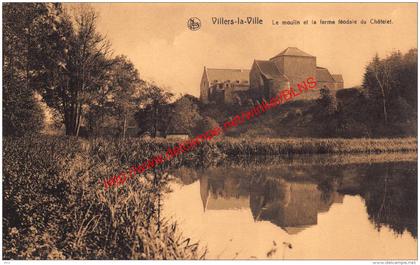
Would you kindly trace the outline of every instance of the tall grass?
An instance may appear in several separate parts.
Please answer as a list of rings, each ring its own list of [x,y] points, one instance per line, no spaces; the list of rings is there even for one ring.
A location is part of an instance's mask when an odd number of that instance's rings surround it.
[[[176,225],[160,217],[161,197],[167,190],[168,175],[161,172],[155,172],[129,182],[122,188],[104,191],[98,181],[103,174],[108,174],[128,163],[136,156],[140,159],[149,155],[145,152],[131,153],[124,149],[124,143],[110,144],[108,148],[103,142],[92,145],[69,138],[6,138],[4,142],[3,203],[4,208],[3,223],[3,259],[196,259],[203,258],[204,251],[188,239],[182,236]],[[153,143],[149,151],[155,147]]]
[[[230,138],[216,143],[221,152],[229,156],[248,155],[277,155],[284,154],[288,155],[299,154],[346,154],[369,153],[404,152],[410,152],[417,151],[417,138],[369,139],[370,138],[346,139],[335,138],[329,139],[307,138],[264,139],[238,139]]]

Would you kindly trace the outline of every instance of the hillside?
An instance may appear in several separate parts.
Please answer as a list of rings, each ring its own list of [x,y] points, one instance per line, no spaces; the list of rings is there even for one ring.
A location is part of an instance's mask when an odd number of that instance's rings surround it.
[[[358,88],[340,89],[333,98],[335,102],[336,108],[332,113],[327,112],[328,106],[323,105],[321,99],[313,100],[298,100],[286,103],[270,110],[249,122],[233,128],[226,132],[226,136],[235,137],[320,137],[342,137],[346,138],[353,137],[381,137],[414,136],[417,134],[417,117],[416,110],[407,104],[402,105],[407,110],[392,113],[391,119],[389,123],[385,125],[380,121],[380,117],[375,116],[371,110],[367,97],[361,89]],[[231,106],[212,104],[200,106],[200,114],[212,118],[222,125],[230,117],[249,109],[251,106]]]

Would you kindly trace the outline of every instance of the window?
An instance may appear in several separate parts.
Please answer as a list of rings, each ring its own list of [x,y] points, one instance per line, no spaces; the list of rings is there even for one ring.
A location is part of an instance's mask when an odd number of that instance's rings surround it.
[[[236,80],[236,83],[239,84],[241,82],[238,80]]]

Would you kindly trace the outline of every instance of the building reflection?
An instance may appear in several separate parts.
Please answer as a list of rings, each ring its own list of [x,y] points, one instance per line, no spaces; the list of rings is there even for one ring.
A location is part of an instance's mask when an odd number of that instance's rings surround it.
[[[199,180],[200,184],[200,194],[204,211],[209,210],[221,210],[244,209],[250,208],[255,221],[268,221],[280,227],[290,234],[294,234],[299,232],[309,226],[317,224],[317,217],[318,213],[328,211],[333,203],[343,203],[343,195],[333,191],[327,196],[320,191],[316,183],[308,182],[289,181],[279,177],[275,178],[271,177],[262,177],[247,183],[240,180],[244,178],[244,174],[240,177],[225,175],[220,171],[212,170],[208,172],[204,172]],[[252,176],[246,176],[246,179],[251,180]]]
[[[316,183],[306,182],[290,181],[279,178],[274,179],[265,179],[253,183],[250,194],[250,207],[255,221],[268,221],[280,227],[290,234],[295,234],[303,230],[309,226],[317,224],[318,213],[328,211],[333,203],[343,203],[343,196],[335,191],[329,196],[323,196]]]
[[[249,193],[246,189],[242,189],[238,178],[230,177],[228,176],[223,178],[217,177],[216,178],[205,176],[200,177],[200,193],[203,205],[204,211],[209,210],[223,210],[234,209],[249,208]]]
[[[290,234],[295,234],[310,226],[316,225],[318,221],[318,214],[330,211],[332,204],[342,204],[344,195],[353,196],[361,196],[364,200],[369,220],[379,231],[384,225],[390,228],[397,234],[401,234],[407,231],[416,239],[417,237],[417,164],[412,162],[403,162],[399,163],[385,163],[327,167],[327,166],[274,166],[251,165],[240,167],[215,167],[204,170],[178,170],[174,173],[186,186],[198,180],[200,185],[200,194],[204,211],[217,210],[250,209],[255,222],[268,221],[283,229]]]

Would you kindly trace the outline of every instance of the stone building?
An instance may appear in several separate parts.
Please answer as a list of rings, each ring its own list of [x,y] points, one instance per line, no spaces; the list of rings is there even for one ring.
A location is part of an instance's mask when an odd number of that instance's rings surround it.
[[[297,88],[297,84],[304,82],[308,77],[315,77],[317,81],[317,88],[327,87],[331,90],[336,90],[344,87],[342,75],[331,75],[327,68],[318,67],[316,64],[316,57],[302,51],[295,47],[288,47],[285,50],[268,60],[255,60],[250,71],[250,90],[262,97],[268,99],[274,96],[280,90],[291,87],[295,89]],[[313,99],[319,97],[319,93],[317,90],[313,90],[301,95],[298,99]]]
[[[316,71],[316,75],[317,83],[318,88],[326,87],[335,92],[336,90],[341,89],[342,89],[344,85],[342,75],[340,74],[330,74],[330,72],[325,68],[321,67],[317,67]]]
[[[315,77],[317,81],[317,88],[327,87],[334,92],[344,87],[344,82],[341,74],[331,74],[328,69],[317,66],[315,57],[295,47],[289,47],[280,53],[268,60],[254,60],[250,70],[232,69],[214,69],[205,67],[202,78],[200,88],[200,98],[202,102],[214,102],[233,103],[237,100],[242,100],[246,97],[253,99],[259,99],[264,98],[269,99],[275,95],[280,90],[291,87],[296,89],[298,83],[301,83],[311,77]],[[312,90],[308,93],[302,94],[298,99],[313,99],[319,97],[319,91]]]
[[[234,103],[235,99],[244,91],[249,91],[249,70],[243,69],[220,69],[208,68],[204,67],[204,70],[201,82],[200,89],[200,100],[205,103],[207,103],[211,101],[215,102],[230,103]]]

